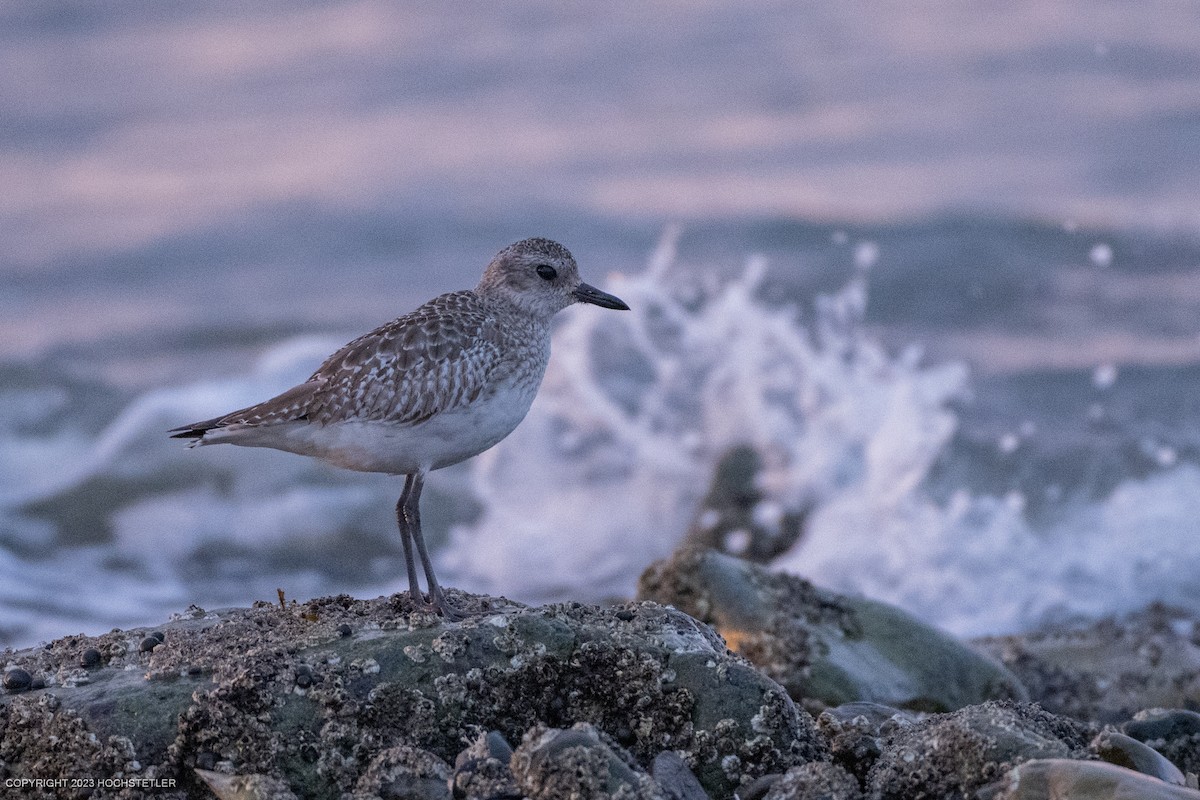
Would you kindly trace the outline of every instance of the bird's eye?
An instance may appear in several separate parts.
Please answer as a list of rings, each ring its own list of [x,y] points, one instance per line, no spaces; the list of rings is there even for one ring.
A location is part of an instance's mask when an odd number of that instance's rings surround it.
[[[549,281],[554,280],[557,276],[557,272],[555,268],[549,265],[541,264],[536,267],[537,274],[543,279]]]

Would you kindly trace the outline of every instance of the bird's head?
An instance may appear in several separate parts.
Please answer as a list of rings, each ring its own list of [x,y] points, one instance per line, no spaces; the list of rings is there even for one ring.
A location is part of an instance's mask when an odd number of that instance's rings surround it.
[[[477,289],[480,294],[502,297],[531,314],[547,318],[573,303],[582,302],[613,309],[628,310],[628,306],[618,298],[582,282],[574,258],[566,248],[554,241],[543,238],[530,238],[515,243],[500,251],[488,265]]]

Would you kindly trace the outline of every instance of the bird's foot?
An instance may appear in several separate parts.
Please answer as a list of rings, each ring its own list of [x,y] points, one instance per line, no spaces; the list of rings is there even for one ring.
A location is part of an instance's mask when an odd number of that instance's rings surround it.
[[[447,603],[440,605],[433,603],[426,603],[422,609],[429,613],[439,615],[447,622],[459,622],[464,620],[472,615],[459,609]]]
[[[448,602],[438,586],[434,591],[430,592],[428,601],[422,605],[427,612],[439,614],[448,622],[457,622],[465,620],[472,615]]]
[[[449,622],[460,622],[471,615],[462,609],[455,606],[451,606],[450,601],[446,600],[442,594],[438,593],[431,603],[433,607],[438,609],[438,613],[442,615],[445,620]]]

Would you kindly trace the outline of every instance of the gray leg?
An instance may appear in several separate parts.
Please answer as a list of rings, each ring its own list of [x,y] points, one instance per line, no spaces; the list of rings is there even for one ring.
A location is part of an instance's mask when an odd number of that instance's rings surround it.
[[[430,603],[448,620],[464,619],[464,615],[447,602],[435,575],[423,538],[420,521],[419,502],[421,492],[423,488],[424,475],[419,473],[409,476],[412,485],[403,505],[403,514],[407,519],[412,540],[420,557],[427,581]]]
[[[416,604],[421,605],[425,602],[419,588],[414,559],[411,529],[405,511],[408,502],[412,491],[414,480],[414,475],[407,475],[402,493],[396,507],[397,520],[402,540],[410,589],[410,594]]]

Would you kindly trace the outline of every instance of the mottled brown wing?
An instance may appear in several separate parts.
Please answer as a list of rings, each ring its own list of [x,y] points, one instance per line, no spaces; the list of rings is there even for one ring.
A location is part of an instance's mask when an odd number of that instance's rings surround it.
[[[173,438],[201,439],[207,431],[234,426],[263,426],[302,420],[322,425],[350,419],[419,423],[442,411],[469,403],[479,396],[499,358],[495,319],[472,291],[443,294],[414,311],[354,340],[329,357],[308,380],[269,400],[208,420],[172,430]]]
[[[471,291],[441,295],[416,310],[353,341],[326,360],[304,386],[315,384],[304,414],[311,423],[324,424],[349,419],[417,423],[443,411],[468,404],[479,396],[499,358],[495,334],[495,319]]]

